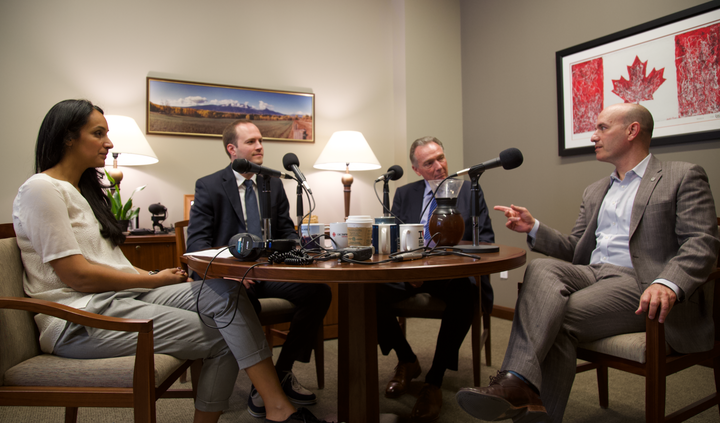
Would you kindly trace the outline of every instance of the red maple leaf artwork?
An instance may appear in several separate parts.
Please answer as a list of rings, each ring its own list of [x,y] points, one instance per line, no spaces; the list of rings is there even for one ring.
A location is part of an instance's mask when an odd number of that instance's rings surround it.
[[[716,24],[677,35],[675,39],[675,60],[677,71],[678,117],[698,116],[720,112],[720,24]]]
[[[619,96],[627,103],[638,103],[642,101],[653,99],[653,94],[666,79],[663,78],[664,68],[657,70],[653,69],[648,76],[646,75],[647,61],[641,62],[637,55],[632,65],[628,67],[629,80],[627,80],[622,75],[619,80],[612,80],[614,88],[612,92]]]
[[[576,134],[593,131],[599,114],[603,108],[604,101],[603,88],[603,57],[576,64],[572,66],[572,90],[573,112],[573,133]]]

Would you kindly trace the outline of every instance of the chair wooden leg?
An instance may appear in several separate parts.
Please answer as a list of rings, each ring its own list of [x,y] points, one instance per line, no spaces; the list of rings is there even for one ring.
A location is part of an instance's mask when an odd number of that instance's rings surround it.
[[[314,347],[318,389],[323,389],[324,387],[325,372],[324,365],[324,335],[323,326],[321,325],[316,336],[315,345]]]
[[[485,347],[486,364],[488,367],[492,366],[491,355],[491,324],[490,319],[491,315],[487,312],[483,312],[482,323],[483,321],[483,333],[487,334],[484,349]]]
[[[602,409],[607,409],[609,405],[609,397],[608,374],[608,367],[603,365],[597,367],[596,371],[597,373],[597,377],[599,400],[599,404]]]
[[[78,414],[78,407],[66,407],[65,410],[65,423],[76,423]]]
[[[666,360],[664,346],[666,345],[664,333],[664,326],[646,317],[647,360],[646,369],[646,423],[655,423],[664,422],[665,418],[666,376]]]
[[[473,318],[473,321],[471,327],[471,337],[472,361],[474,386],[480,387],[481,369],[480,359],[482,346],[482,326],[480,321],[481,315],[476,308]]]

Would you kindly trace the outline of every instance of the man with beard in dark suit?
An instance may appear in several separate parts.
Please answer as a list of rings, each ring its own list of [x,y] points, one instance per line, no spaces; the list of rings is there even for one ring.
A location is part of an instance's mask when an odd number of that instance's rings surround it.
[[[223,133],[223,143],[231,163],[222,170],[200,179],[196,182],[194,202],[191,210],[188,230],[187,251],[191,252],[214,247],[227,246],[231,237],[239,233],[250,233],[262,238],[261,209],[263,194],[258,184],[258,176],[252,173],[240,174],[233,170],[231,165],[235,159],[245,159],[257,165],[262,165],[264,155],[263,140],[259,129],[251,121],[239,120],[229,125]],[[316,395],[304,388],[297,380],[292,372],[294,361],[309,362],[313,342],[331,301],[330,288],[324,284],[301,284],[267,281],[256,281],[245,279],[244,284],[255,306],[260,307],[257,298],[281,298],[292,302],[297,308],[283,347],[275,365],[282,387],[291,402],[302,405],[316,404]],[[289,216],[289,203],[283,186],[279,179],[271,177],[271,234],[266,234],[268,239],[298,239],[293,223]],[[262,399],[253,386],[248,401],[248,412],[255,417],[265,417],[265,408]]]
[[[383,354],[387,355],[391,350],[395,350],[399,361],[394,376],[387,384],[385,397],[396,398],[404,394],[410,381],[421,374],[420,365],[392,312],[392,304],[420,293],[427,293],[444,301],[446,306],[438,336],[434,357],[418,399],[411,413],[411,421],[422,423],[438,420],[442,402],[441,386],[446,369],[457,370],[459,349],[471,325],[474,312],[474,299],[479,295],[473,278],[429,281],[414,283],[392,283],[379,285],[377,289],[378,327],[378,340]],[[424,179],[396,189],[391,212],[400,223],[421,223],[426,226],[432,211],[426,206],[432,199],[431,187],[427,181],[444,179],[449,175],[442,143],[435,137],[424,137],[413,142],[409,153],[413,170]],[[472,240],[471,191],[469,182],[465,181],[460,191],[457,206],[465,221],[464,240]],[[494,235],[483,194],[479,191],[480,227],[479,242],[494,242]],[[482,308],[487,311],[492,310],[493,292],[487,275],[481,278],[483,296]]]

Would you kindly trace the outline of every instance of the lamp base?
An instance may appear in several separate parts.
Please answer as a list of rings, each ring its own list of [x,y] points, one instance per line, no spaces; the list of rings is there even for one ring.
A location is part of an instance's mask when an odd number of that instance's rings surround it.
[[[349,215],[350,206],[351,186],[353,182],[353,176],[349,172],[349,162],[346,166],[346,173],[342,175],[341,181],[344,187],[344,199],[345,217],[346,221]]]
[[[499,252],[499,246],[490,244],[482,244],[477,246],[471,245],[457,245],[452,247],[466,253],[492,253]]]

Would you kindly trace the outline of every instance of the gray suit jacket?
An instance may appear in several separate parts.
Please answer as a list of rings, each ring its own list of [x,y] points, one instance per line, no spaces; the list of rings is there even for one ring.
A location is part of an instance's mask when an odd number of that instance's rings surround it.
[[[655,279],[664,278],[678,285],[683,290],[684,298],[674,306],[665,322],[666,340],[674,350],[687,353],[711,349],[714,335],[714,327],[711,315],[713,284],[702,285],[715,265],[720,245],[714,202],[705,171],[699,166],[682,162],[661,162],[653,156],[650,160],[635,198],[631,215],[629,249],[639,288],[642,293]],[[585,265],[589,264],[592,251],[596,248],[595,234],[600,207],[610,185],[610,176],[586,187],[576,224],[569,237],[540,223],[533,250],[577,264]]]

